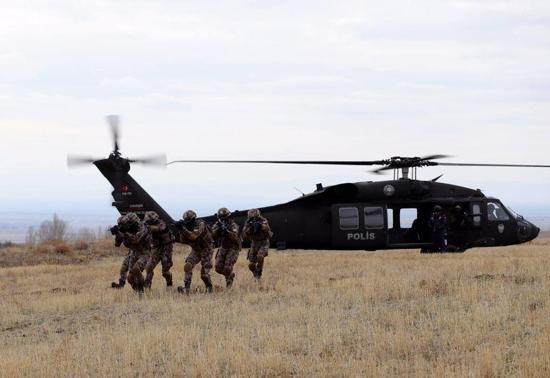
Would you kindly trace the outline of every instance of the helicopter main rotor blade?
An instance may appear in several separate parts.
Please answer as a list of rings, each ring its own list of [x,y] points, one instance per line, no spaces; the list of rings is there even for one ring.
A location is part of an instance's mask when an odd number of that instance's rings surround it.
[[[167,165],[167,159],[166,155],[152,155],[154,156],[143,157],[141,158],[129,159],[127,160],[131,163],[136,163],[145,165],[158,166],[166,167]]]
[[[420,160],[432,160],[448,158],[452,157],[451,155],[435,154],[436,155],[431,155],[420,158]]]
[[[433,165],[446,166],[459,166],[482,167],[502,167],[523,168],[550,168],[550,165],[527,164],[503,164],[481,163],[437,163],[437,162]]]
[[[120,131],[119,133],[120,116],[118,115],[110,115],[106,116],[107,121],[111,129],[112,136],[114,147],[114,151],[116,154],[119,150],[119,142],[118,144],[119,139]]]
[[[387,164],[387,161],[379,160],[381,161],[319,161],[315,160],[309,161],[281,160],[177,160],[175,161],[171,161],[166,165],[171,165],[177,163],[225,163],[248,164],[285,164],[308,165],[341,165],[354,166],[377,165],[382,165]]]

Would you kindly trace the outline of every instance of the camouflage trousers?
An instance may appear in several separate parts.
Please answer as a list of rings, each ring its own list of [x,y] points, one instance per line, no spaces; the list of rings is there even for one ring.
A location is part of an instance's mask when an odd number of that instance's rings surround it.
[[[128,278],[128,282],[134,290],[138,291],[142,291],[144,286],[144,279],[142,273],[145,268],[150,257],[149,251],[140,252],[136,252],[132,251],[129,256],[128,263],[129,269]]]
[[[253,274],[255,278],[260,278],[263,270],[264,258],[268,256],[268,252],[270,244],[269,240],[267,238],[266,240],[256,241],[251,241],[251,246],[248,252],[247,258],[249,261],[249,269]]]
[[[172,275],[170,270],[173,265],[172,259],[173,243],[163,245],[159,246],[152,249],[151,255],[149,259],[145,268],[146,271],[145,286],[150,288],[154,274],[154,270],[160,261],[162,268],[162,275],[165,279],[168,286],[172,286]]]
[[[239,256],[240,250],[239,248],[226,248],[220,247],[217,252],[215,260],[215,268],[216,272],[220,274],[225,276],[226,280],[226,284],[228,287],[232,285],[235,275],[233,272],[233,267],[237,261]]]
[[[185,273],[184,278],[184,283],[186,288],[189,288],[191,284],[193,272],[193,269],[200,261],[201,265],[201,278],[205,284],[207,288],[213,287],[212,286],[210,275],[210,271],[212,267],[212,262],[213,248],[211,247],[203,250],[192,249],[191,252],[185,261],[184,270]]]
[[[130,257],[132,253],[131,250],[130,252],[129,250],[124,259],[120,269],[120,274],[119,283],[123,285],[126,281],[129,269]]]

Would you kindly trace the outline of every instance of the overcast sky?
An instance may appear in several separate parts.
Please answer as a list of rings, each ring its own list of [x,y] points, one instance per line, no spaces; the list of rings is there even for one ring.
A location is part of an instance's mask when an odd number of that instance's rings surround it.
[[[114,214],[109,205],[110,186],[94,167],[68,171],[65,165],[67,153],[106,157],[112,148],[104,115],[122,114],[122,150],[127,157],[166,152],[169,160],[190,158],[311,159],[379,159],[397,155],[449,154],[456,157],[448,161],[550,164],[550,1],[537,1],[175,1],[2,1],[0,16],[0,211],[55,211]],[[234,209],[268,205],[297,197],[295,187],[309,193],[317,182],[330,184],[380,179],[366,169],[355,167],[192,166],[178,165],[162,171],[135,167],[131,173],[172,215],[178,216],[187,208],[196,208],[204,215],[224,205]],[[420,177],[428,180],[445,172],[441,180],[484,190],[522,211],[540,208],[550,212],[550,170],[435,168],[420,170]]]

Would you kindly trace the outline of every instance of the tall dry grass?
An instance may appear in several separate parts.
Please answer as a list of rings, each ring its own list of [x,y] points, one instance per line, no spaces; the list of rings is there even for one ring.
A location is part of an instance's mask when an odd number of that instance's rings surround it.
[[[421,255],[415,252],[344,253],[272,252],[267,260],[264,281],[259,287],[252,280],[243,255],[239,258],[235,287],[229,291],[224,290],[222,277],[213,272],[217,289],[212,295],[203,293],[198,271],[194,278],[195,294],[185,297],[163,287],[163,280],[157,269],[152,290],[141,299],[128,288],[118,291],[109,288],[110,282],[116,278],[120,259],[111,257],[78,265],[40,265],[0,269],[0,348],[0,376],[145,376],[162,375],[185,376],[475,376],[489,377],[508,376],[550,377],[550,246],[543,244],[471,251],[464,254],[438,255]],[[175,257],[174,273],[181,285],[184,251],[180,247]]]

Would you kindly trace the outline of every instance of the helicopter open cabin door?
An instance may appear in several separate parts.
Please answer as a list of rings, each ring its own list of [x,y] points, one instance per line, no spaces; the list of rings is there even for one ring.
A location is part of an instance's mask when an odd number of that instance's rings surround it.
[[[355,204],[337,204],[332,206],[332,219],[335,220],[332,224],[332,244],[334,248],[347,249],[355,249],[374,250],[386,247],[387,243],[387,213],[385,205]]]

